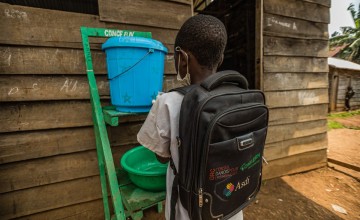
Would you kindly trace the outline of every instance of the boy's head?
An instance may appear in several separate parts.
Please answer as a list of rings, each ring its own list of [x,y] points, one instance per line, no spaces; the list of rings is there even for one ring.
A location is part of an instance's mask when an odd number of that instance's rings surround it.
[[[189,59],[191,63],[191,58],[195,58],[198,65],[199,65],[204,69],[212,70],[216,70],[223,60],[223,56],[227,40],[227,35],[225,27],[223,23],[218,19],[212,16],[206,15],[197,15],[190,18],[183,24],[178,33],[176,37],[175,44],[175,61],[178,66],[178,56],[183,55],[181,58]],[[184,73],[180,73],[183,71],[178,70],[183,78]],[[187,68],[191,68],[193,67],[190,63]],[[189,70],[190,74],[195,71]],[[181,52],[180,54],[179,48],[181,48]],[[184,62],[184,59],[179,59]],[[181,63],[178,68],[181,68]],[[189,58],[186,56],[189,55]]]

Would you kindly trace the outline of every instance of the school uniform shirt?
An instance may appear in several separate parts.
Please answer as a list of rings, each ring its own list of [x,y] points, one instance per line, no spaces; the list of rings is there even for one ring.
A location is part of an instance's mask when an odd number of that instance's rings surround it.
[[[177,92],[172,92],[168,93],[159,94],[137,136],[138,142],[158,155],[165,158],[172,157],[177,170],[179,166],[179,154],[176,136],[179,136],[179,121],[181,104],[183,99],[183,95]],[[168,165],[166,180],[166,191],[165,214],[166,219],[170,219],[170,202],[174,175],[171,167]],[[175,208],[176,210],[176,220],[188,220],[189,218],[187,210],[182,205],[179,198]],[[243,220],[243,214],[241,210],[240,212],[231,218],[231,220]]]

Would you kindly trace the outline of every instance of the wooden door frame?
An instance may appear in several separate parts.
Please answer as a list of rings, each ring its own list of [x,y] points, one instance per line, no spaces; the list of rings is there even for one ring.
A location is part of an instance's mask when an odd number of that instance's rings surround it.
[[[256,0],[256,10],[255,15],[256,13],[255,20],[255,88],[261,90],[263,90],[264,86],[263,77],[263,1],[265,0]]]

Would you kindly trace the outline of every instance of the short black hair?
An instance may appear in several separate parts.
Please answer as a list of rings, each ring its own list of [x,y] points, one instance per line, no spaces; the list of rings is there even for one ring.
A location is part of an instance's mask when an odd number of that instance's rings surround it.
[[[208,68],[212,69],[218,65],[224,52],[227,41],[227,36],[226,29],[224,25],[220,20],[215,17],[208,15],[203,15],[199,14],[190,18],[183,24],[178,33],[176,37],[175,43],[175,47],[179,46],[183,49],[189,50],[196,58],[199,64]]]

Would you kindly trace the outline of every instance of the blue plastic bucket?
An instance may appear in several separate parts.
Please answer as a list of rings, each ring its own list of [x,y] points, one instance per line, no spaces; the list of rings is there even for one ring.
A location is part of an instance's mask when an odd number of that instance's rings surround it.
[[[106,54],[108,77],[110,81],[110,93],[112,105],[115,105],[117,111],[126,112],[147,112],[151,109],[152,102],[156,97],[159,91],[162,91],[164,67],[164,57],[167,52],[167,48],[160,42],[152,39],[140,37],[111,37],[102,46],[102,48]]]

